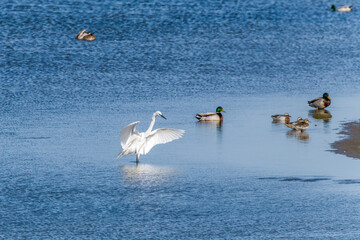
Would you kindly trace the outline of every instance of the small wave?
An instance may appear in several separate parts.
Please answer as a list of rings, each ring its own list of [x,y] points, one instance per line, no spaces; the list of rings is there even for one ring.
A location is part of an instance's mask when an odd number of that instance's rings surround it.
[[[360,179],[344,179],[335,181],[336,182],[339,184],[360,184]]]
[[[17,134],[14,132],[0,132],[0,135],[7,136],[14,136]]]
[[[261,177],[257,179],[261,180],[277,180],[282,178],[279,177]]]
[[[50,139],[50,137],[24,137],[20,139],[29,140],[39,140],[46,139]]]
[[[287,181],[292,182],[290,181],[306,182],[313,182],[322,181],[331,180],[330,178],[324,177],[319,177],[307,178],[291,177],[287,177],[289,178],[284,178],[279,181]]]
[[[313,182],[322,181],[331,180],[331,178],[327,177],[260,177],[259,180],[277,180],[285,182]]]

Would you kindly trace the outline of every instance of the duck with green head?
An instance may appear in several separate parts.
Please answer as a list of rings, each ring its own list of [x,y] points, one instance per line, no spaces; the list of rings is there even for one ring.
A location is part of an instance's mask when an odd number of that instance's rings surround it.
[[[353,7],[354,6],[349,5],[347,6],[343,6],[338,8],[334,5],[332,5],[330,9],[332,11],[344,12],[348,12],[352,11]]]
[[[328,94],[329,93],[324,93],[322,97],[317,98],[310,101],[308,101],[308,105],[317,109],[323,109],[331,105],[331,100]]]
[[[200,121],[221,121],[223,120],[223,116],[222,116],[221,112],[225,112],[225,110],[220,106],[216,108],[216,113],[199,113],[194,117],[196,118]]]

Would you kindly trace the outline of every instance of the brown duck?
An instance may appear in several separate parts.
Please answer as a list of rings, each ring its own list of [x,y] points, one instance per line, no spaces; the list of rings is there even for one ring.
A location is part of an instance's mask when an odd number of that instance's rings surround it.
[[[79,33],[77,34],[75,38],[81,40],[94,41],[96,39],[94,35],[94,31],[93,33],[88,33],[87,34],[86,29],[84,29]]]

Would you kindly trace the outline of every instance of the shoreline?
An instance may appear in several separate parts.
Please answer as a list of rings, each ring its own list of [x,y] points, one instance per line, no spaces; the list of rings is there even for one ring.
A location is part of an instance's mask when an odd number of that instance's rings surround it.
[[[337,153],[335,154],[340,154],[353,158],[360,159],[360,121],[351,121],[353,122],[349,122],[342,124],[342,130],[337,134],[342,134],[345,138],[339,140],[332,143],[331,146],[332,149],[330,151]]]

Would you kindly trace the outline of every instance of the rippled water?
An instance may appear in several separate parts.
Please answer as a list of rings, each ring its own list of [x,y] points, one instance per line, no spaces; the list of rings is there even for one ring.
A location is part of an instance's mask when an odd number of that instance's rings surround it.
[[[0,5],[0,160],[0,238],[65,239],[81,238],[92,239],[275,239],[279,238],[294,239],[359,239],[360,162],[330,152],[330,143],[339,138],[337,134],[341,122],[357,120],[360,112],[356,105],[359,100],[360,17],[356,7],[352,13],[331,13],[328,1],[218,1],[214,2],[196,1],[69,1],[6,1]],[[116,157],[121,150],[119,132],[127,124],[139,120],[139,131],[146,130],[154,110],[161,110],[168,120],[158,119],[155,126],[184,129],[186,133],[182,139],[156,147],[147,155],[141,157],[139,167],[134,162],[135,156]],[[303,134],[294,133],[282,125],[271,123],[270,114],[289,112],[295,118],[299,116],[311,118],[311,127]],[[321,95],[324,91],[328,91],[333,101],[328,110],[333,117],[329,120],[315,119],[306,101]],[[197,123],[194,115],[199,112],[214,111],[219,104],[226,110],[223,124]],[[96,42],[75,41],[74,36],[84,28],[95,32]]]

